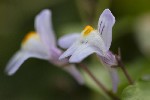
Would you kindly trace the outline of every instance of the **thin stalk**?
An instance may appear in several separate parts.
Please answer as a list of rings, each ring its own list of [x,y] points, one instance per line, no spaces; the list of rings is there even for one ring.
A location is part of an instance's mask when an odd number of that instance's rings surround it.
[[[122,70],[127,79],[130,85],[131,84],[132,85],[134,83],[132,79],[125,68],[125,66],[122,61],[120,47],[118,50],[118,55],[116,55],[116,60],[117,58],[118,65]]]
[[[110,91],[97,79],[88,68],[85,64],[82,63],[81,65],[81,63],[79,64],[82,69],[83,67],[83,69],[94,81],[98,86],[99,88],[103,90],[106,94],[112,98],[112,100],[121,100],[119,98]]]

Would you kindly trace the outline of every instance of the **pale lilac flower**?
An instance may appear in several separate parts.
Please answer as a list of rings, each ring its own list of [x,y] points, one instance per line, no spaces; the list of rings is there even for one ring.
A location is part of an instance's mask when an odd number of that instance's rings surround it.
[[[119,80],[118,82],[118,77],[117,73],[116,68],[112,68],[112,66],[116,66],[117,65],[117,61],[116,60],[115,55],[110,52],[109,49],[111,45],[112,39],[112,28],[115,22],[115,17],[114,17],[109,9],[105,9],[101,15],[100,16],[98,24],[98,29],[96,30],[94,29],[90,26],[86,26],[85,28],[79,36],[77,34],[76,37],[73,39],[76,40],[73,44],[61,55],[59,59],[61,60],[65,58],[70,57],[69,62],[74,63],[78,63],[80,62],[88,56],[94,53],[96,53],[100,59],[102,63],[106,66],[109,71],[110,72],[113,84],[113,91],[116,92]],[[67,40],[67,37],[67,36],[60,38],[59,42]],[[66,44],[65,43],[61,44],[60,43],[58,44],[62,47],[65,47]],[[69,39],[70,37],[70,36],[68,37]],[[78,37],[77,39],[75,38]],[[75,34],[74,35],[75,37]]]
[[[20,50],[12,57],[7,66],[5,72],[9,75],[13,75],[19,68],[24,62],[26,60],[29,58],[37,58],[46,60],[55,65],[59,67],[64,69],[64,70],[68,72],[81,84],[83,84],[83,80],[81,74],[80,76],[80,72],[76,69],[75,65],[71,64],[68,64],[68,62],[66,59],[62,61],[59,60],[59,57],[62,53],[62,51],[57,47],[56,40],[52,26],[51,15],[51,11],[47,9],[46,9],[41,12],[41,13],[36,16],[35,21],[35,26],[36,32],[31,32],[27,34],[22,43]]]

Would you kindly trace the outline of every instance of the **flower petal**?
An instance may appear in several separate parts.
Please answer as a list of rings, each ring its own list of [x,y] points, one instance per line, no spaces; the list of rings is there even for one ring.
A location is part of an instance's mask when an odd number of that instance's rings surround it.
[[[11,59],[7,65],[5,71],[8,75],[12,75],[17,71],[24,61],[30,57],[29,55],[21,51],[18,51]]]
[[[92,54],[93,53],[99,53],[98,49],[96,49],[96,48],[91,46],[88,44],[82,44],[81,46],[77,48],[77,49],[72,55],[69,60],[69,62],[74,63],[79,63],[88,56]]]
[[[6,68],[6,73],[7,71],[8,75],[11,75],[15,73],[24,61],[31,57],[42,59],[47,60],[52,56],[48,55],[47,51],[44,46],[42,42],[40,40],[38,34],[34,33],[35,32],[31,32],[29,33],[28,33],[22,43],[21,50],[18,51],[11,59],[8,64]]]
[[[61,48],[66,49],[67,49],[80,37],[80,33],[71,33],[73,34],[69,34],[65,35],[58,40],[58,44]]]
[[[79,41],[76,41],[73,45],[66,50],[59,58],[59,60],[61,60],[70,56],[74,53],[72,52],[76,52],[75,51],[80,44]]]
[[[98,29],[99,33],[102,37],[106,46],[106,50],[109,50],[111,44],[112,38],[112,28],[115,22],[115,18],[109,9],[105,9],[101,15],[100,16],[98,24]]]
[[[25,51],[21,50],[17,51],[19,52],[15,52],[17,53],[11,58],[6,67],[5,72],[9,75],[13,75],[19,68],[24,62],[25,61],[29,58],[33,57],[32,58],[46,59],[48,59],[43,56],[39,54]]]
[[[49,51],[52,46],[56,46],[56,41],[52,25],[51,16],[51,11],[47,9],[46,9],[42,11],[41,12],[41,13],[36,16],[35,21],[35,28],[40,37],[42,41],[47,47],[47,48]]]
[[[106,53],[107,52],[106,47],[102,38],[97,32],[98,31],[94,31],[87,37],[88,38],[83,41],[87,41],[88,44],[100,50],[97,51],[99,51],[99,55],[104,56]]]
[[[69,73],[76,79],[78,83],[82,85],[83,83],[84,85],[84,81],[82,76],[77,68],[73,65],[70,65],[63,67],[64,69],[65,70]]]
[[[28,33],[25,37],[25,38],[22,43],[21,48],[21,50],[26,52],[30,53],[38,58],[47,59],[47,58],[51,58],[51,55],[47,50],[45,46],[41,41],[39,37],[39,35],[34,32],[32,32]]]

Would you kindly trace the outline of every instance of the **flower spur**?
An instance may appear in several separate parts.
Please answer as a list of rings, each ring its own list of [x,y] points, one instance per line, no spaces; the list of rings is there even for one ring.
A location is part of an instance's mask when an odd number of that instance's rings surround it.
[[[11,59],[7,65],[5,70],[8,75],[13,75],[19,68],[24,62],[26,60],[29,58],[35,58],[42,59],[46,60],[55,65],[63,69],[69,73],[77,80],[79,84],[83,84],[84,82],[82,77],[80,73],[73,64],[68,64],[67,58],[66,60],[61,61],[58,59],[61,54],[62,54],[62,50],[57,47],[55,35],[52,26],[51,15],[51,11],[47,9],[45,9],[38,14],[35,19],[35,26],[36,32],[31,32],[26,35],[22,43],[21,48]]]

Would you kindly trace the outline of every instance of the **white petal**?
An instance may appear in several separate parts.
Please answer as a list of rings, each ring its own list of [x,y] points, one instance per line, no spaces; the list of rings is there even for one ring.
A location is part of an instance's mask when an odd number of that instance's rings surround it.
[[[25,38],[25,39],[22,44],[21,46],[21,50],[25,52],[27,52],[33,55],[37,58],[47,59],[52,57],[51,56],[50,52],[48,52],[44,44],[43,44],[39,38],[38,34],[31,32],[32,33],[28,33],[26,37]]]
[[[56,42],[55,37],[53,30],[51,16],[51,11],[47,9],[44,10],[39,14],[36,16],[35,21],[35,28],[40,37],[42,41],[47,47],[48,50],[50,50],[51,46],[56,46]]]
[[[44,44],[43,44],[39,38],[38,34],[37,34],[33,32],[29,33],[28,33],[22,43],[21,48],[11,59],[8,64],[6,68],[6,73],[7,71],[8,75],[11,75],[15,73],[24,61],[31,57],[42,59],[47,60],[51,58],[51,57],[46,49]]]
[[[24,61],[30,57],[29,55],[21,51],[18,51],[11,59],[7,65],[5,70],[8,75],[12,75],[17,71]]]
[[[38,34],[34,33],[35,32],[32,32],[28,33],[25,37],[25,38],[22,43],[21,48],[22,49],[18,51],[12,58],[7,66],[6,70],[9,75],[10,75],[14,74],[23,62],[27,59],[31,57],[42,59],[47,60],[49,57],[50,59],[50,57],[47,50],[46,49],[44,45],[39,38]]]
[[[73,34],[69,34],[65,35],[58,40],[58,44],[61,48],[66,49],[67,49],[80,37],[80,33],[71,33]]]
[[[27,61],[27,59],[32,57],[33,58],[46,59],[47,61],[47,58],[39,54],[32,52],[34,53],[30,52],[21,50],[17,52],[10,60],[7,65],[5,70],[8,75],[13,75],[19,68],[24,62],[26,59]]]
[[[98,31],[93,31],[87,39],[88,44],[98,49],[99,53],[99,55],[104,56],[106,52],[107,52],[106,47],[102,38],[97,32]]]
[[[72,52],[76,52],[75,51],[80,44],[77,40],[73,45],[66,50],[59,58],[59,60],[61,60],[70,56],[74,53]]]
[[[76,79],[78,83],[82,85],[83,83],[84,85],[84,81],[82,76],[77,68],[73,65],[70,65],[63,67],[64,69],[65,70],[69,73]]]
[[[105,9],[101,15],[100,16],[98,24],[98,29],[99,33],[102,37],[106,46],[106,50],[109,50],[111,44],[112,38],[112,28],[115,22],[115,18],[109,9]]]
[[[79,63],[88,56],[92,54],[93,53],[99,53],[99,51],[95,48],[87,44],[82,44],[81,46],[77,48],[77,49],[72,55],[69,60],[69,62],[74,63]]]

